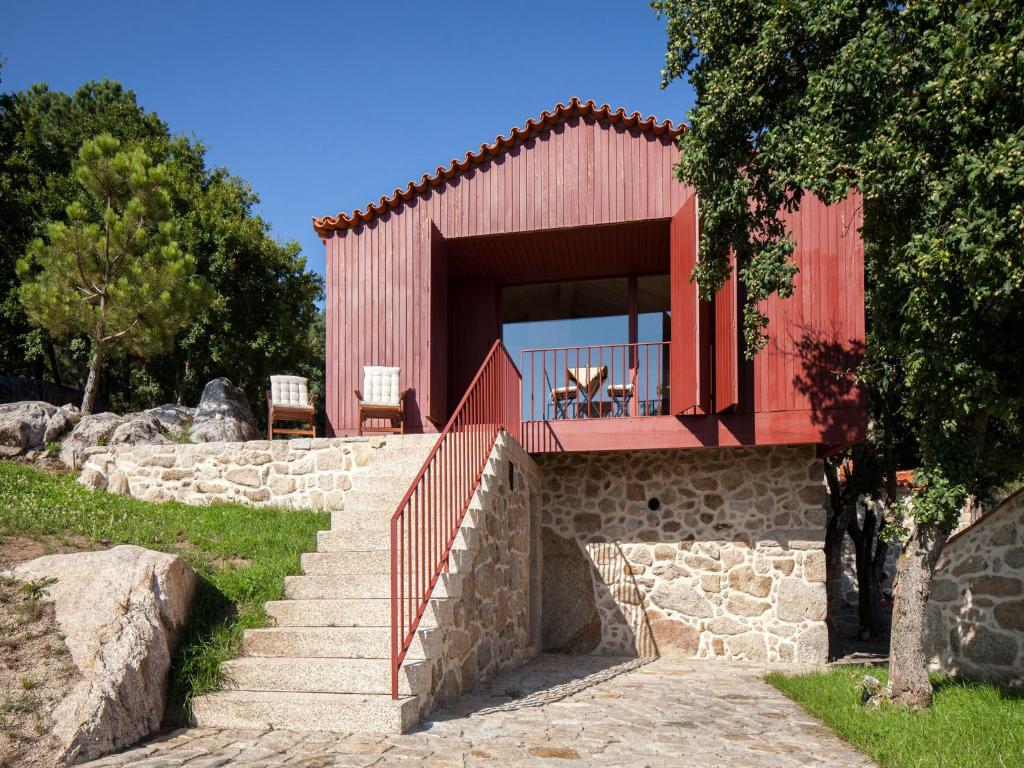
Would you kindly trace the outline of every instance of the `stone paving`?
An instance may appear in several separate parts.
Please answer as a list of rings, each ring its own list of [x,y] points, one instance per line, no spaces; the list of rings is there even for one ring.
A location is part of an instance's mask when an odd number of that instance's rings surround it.
[[[633,768],[738,768],[827,766],[837,768],[869,768],[875,764],[840,740],[833,732],[759,679],[765,668],[689,660],[644,660],[586,656],[567,657],[545,655],[513,672],[503,675],[448,709],[440,710],[411,734],[386,737],[336,734],[189,729],[173,732],[129,751],[87,764],[93,768],[127,766],[143,768],[213,768],[227,765],[305,768],[336,766],[417,766],[464,768],[475,766],[591,766]]]

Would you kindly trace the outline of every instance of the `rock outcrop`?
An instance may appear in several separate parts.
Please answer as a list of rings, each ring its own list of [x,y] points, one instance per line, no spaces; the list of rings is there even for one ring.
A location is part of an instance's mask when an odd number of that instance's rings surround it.
[[[58,409],[49,403],[38,401],[24,401],[0,405],[0,455],[16,455],[41,448],[45,445],[44,440],[49,422]]]
[[[191,442],[228,442],[254,440],[259,436],[256,425],[248,400],[243,390],[235,386],[227,378],[219,378],[211,381],[205,386],[196,411],[190,432]]]
[[[110,550],[45,556],[17,566],[13,573],[18,580],[57,579],[46,588],[55,607],[56,619],[82,678],[54,711],[56,737],[61,745],[63,764],[91,760],[134,743],[159,729],[163,717],[171,658],[188,618],[197,582],[196,573],[179,557],[133,546],[118,546]]]
[[[100,413],[83,416],[72,431],[61,444],[61,459],[70,467],[76,468],[80,465],[79,454],[83,449],[99,445],[135,445],[166,444],[171,442],[165,435],[161,420],[148,411],[128,414],[122,416],[109,412]]]
[[[190,429],[197,409],[175,404],[165,404],[145,411],[158,420],[163,430],[176,437],[180,437],[185,431]]]

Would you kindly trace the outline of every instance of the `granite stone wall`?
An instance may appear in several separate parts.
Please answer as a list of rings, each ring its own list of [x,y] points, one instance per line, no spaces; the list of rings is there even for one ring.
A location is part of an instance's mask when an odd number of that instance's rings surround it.
[[[438,626],[443,632],[442,652],[432,659],[432,688],[425,712],[448,703],[505,670],[519,665],[538,651],[532,605],[538,598],[536,575],[531,566],[540,514],[539,506],[540,478],[536,464],[511,437],[503,432],[493,449],[480,488],[472,501],[452,553],[450,584],[453,598],[435,604]]]
[[[938,563],[929,600],[927,647],[933,666],[951,673],[1005,683],[1024,684],[1024,491],[1019,491],[972,525],[949,540]]]
[[[398,458],[399,452],[425,456],[436,435],[403,435],[384,437],[308,438],[288,440],[156,445],[95,447],[84,450],[79,482],[89,487],[158,502],[172,500],[201,505],[226,501],[258,506],[274,506],[295,509],[340,510],[354,473],[385,456]]]
[[[823,548],[826,494],[821,467],[811,446],[541,455],[537,459],[543,478],[543,520],[545,540],[545,646],[567,642],[575,652],[652,655],[780,662],[825,662],[827,655],[825,568]],[[561,580],[581,579],[579,562],[585,563],[590,575],[585,589],[551,590],[549,575],[562,574]],[[571,624],[557,639],[548,631],[549,615]],[[553,536],[558,560],[551,558]]]

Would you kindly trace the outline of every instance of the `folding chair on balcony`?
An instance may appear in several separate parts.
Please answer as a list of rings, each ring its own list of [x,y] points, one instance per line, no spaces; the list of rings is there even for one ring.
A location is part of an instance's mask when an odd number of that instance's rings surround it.
[[[628,408],[634,393],[634,387],[632,383],[624,384],[610,384],[607,388],[607,393],[614,407],[612,416],[624,416],[628,415]]]
[[[276,434],[299,435],[315,437],[315,405],[318,397],[308,395],[308,379],[296,376],[276,375],[270,377],[271,386],[267,392],[268,414],[268,439],[272,440]],[[277,421],[296,422],[306,425],[302,428],[282,428],[274,426]]]
[[[410,390],[399,391],[400,368],[384,366],[364,366],[364,382],[362,390],[355,390],[358,406],[358,416],[359,420],[358,435],[364,435],[364,420],[369,419],[388,419],[391,427],[378,427],[374,431],[405,434],[405,399]]]
[[[585,416],[600,416],[600,404],[593,399],[599,392],[602,384],[608,376],[608,366],[591,366],[587,367],[568,368],[568,378],[578,387],[577,417],[581,413]]]
[[[564,419],[569,417],[568,414],[570,404],[574,404],[579,393],[579,389],[576,384],[556,387],[552,387],[550,380],[545,372],[545,377],[547,385],[550,389],[550,395],[552,402],[554,419]]]

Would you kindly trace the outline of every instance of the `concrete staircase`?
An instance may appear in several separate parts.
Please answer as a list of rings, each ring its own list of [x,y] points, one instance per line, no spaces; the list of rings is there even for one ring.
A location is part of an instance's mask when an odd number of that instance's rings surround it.
[[[265,609],[276,621],[275,627],[245,631],[241,656],[221,665],[226,689],[199,697],[193,703],[194,721],[201,727],[392,733],[404,732],[418,721],[431,688],[431,660],[441,652],[442,629],[437,628],[457,591],[458,577],[452,574],[439,583],[401,672],[399,699],[390,697],[390,579],[389,520],[436,440],[436,435],[408,435],[388,439],[369,465],[352,474],[352,488],[346,492],[343,510],[332,513],[331,530],[318,533],[317,551],[302,555],[302,575],[285,577],[285,600],[268,602]]]

